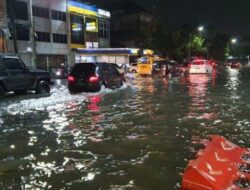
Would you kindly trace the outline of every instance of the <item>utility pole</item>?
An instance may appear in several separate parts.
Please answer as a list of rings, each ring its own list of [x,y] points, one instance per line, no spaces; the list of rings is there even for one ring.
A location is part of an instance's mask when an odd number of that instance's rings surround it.
[[[191,33],[189,33],[188,40],[188,57],[189,61],[188,59],[189,63],[191,59]]]
[[[72,62],[75,62],[71,60],[73,59],[73,56],[75,61],[75,56],[72,50],[71,49],[71,19],[69,10],[68,5],[69,7],[69,0],[66,0],[66,18],[67,34],[67,43],[69,51],[68,50],[67,59],[67,64],[68,66],[72,64]]]
[[[33,12],[32,8],[33,0],[29,0],[29,6],[30,22],[30,37],[32,48],[31,56],[32,66],[34,68],[36,68],[36,47],[35,36],[34,21]]]
[[[17,40],[16,22],[16,19],[15,10],[14,10],[16,6],[16,0],[10,0],[5,2],[10,3],[10,26],[12,31],[11,32],[12,40],[13,38],[14,53],[18,53]]]

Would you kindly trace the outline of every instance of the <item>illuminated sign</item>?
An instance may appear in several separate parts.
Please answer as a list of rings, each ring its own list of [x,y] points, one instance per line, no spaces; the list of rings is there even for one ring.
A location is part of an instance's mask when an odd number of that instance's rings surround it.
[[[82,31],[82,25],[77,23],[73,23],[72,26],[72,31],[76,32],[81,31]]]
[[[99,48],[99,43],[97,42],[93,42],[93,48]]]
[[[88,15],[97,16],[97,8],[95,6],[91,6],[83,3],[73,1],[69,1],[68,4],[68,10],[69,12],[73,12],[85,15]]]
[[[88,42],[85,44],[89,46],[87,47],[92,49],[90,49],[87,49],[79,48],[75,51],[78,53],[85,54],[99,54],[103,55],[104,54],[111,55],[115,54],[116,55],[131,55],[133,56],[137,54],[132,54],[133,49],[129,48],[103,48],[93,49],[94,48],[98,47],[98,42]],[[135,49],[133,50],[138,50],[139,52],[139,49]]]
[[[145,49],[143,52],[144,55],[153,55],[154,53],[154,51],[149,49]]]
[[[110,18],[111,17],[111,13],[107,11],[100,9],[98,9],[98,14],[101,16],[109,17]]]
[[[131,54],[138,54],[139,49],[131,49]]]
[[[86,42],[86,48],[89,49],[98,48],[99,47],[99,43],[97,42]]]
[[[97,29],[96,22],[89,22],[91,23],[86,23],[86,31],[96,31]]]
[[[32,52],[33,51],[31,47],[27,47],[26,50],[28,52]]]
[[[98,23],[97,18],[89,17],[85,17],[86,29],[86,31],[91,32],[98,32]]]

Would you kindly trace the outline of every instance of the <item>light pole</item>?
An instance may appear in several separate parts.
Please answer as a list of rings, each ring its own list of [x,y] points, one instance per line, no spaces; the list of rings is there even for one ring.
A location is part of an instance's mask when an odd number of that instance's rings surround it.
[[[198,30],[201,34],[204,30],[204,26],[199,26],[198,29]],[[209,43],[207,41],[207,59],[209,59]]]
[[[234,59],[235,53],[235,45],[236,45],[238,41],[237,38],[232,38],[231,41],[232,47],[231,45],[232,49],[232,55]]]

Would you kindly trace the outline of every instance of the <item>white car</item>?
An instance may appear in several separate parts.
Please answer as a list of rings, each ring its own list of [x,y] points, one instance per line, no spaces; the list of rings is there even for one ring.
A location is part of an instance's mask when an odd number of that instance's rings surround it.
[[[189,66],[189,73],[192,74],[208,74],[212,73],[213,68],[212,66],[207,60],[197,59],[198,60],[193,60]]]
[[[132,63],[129,67],[129,72],[136,73],[138,72],[137,63]]]

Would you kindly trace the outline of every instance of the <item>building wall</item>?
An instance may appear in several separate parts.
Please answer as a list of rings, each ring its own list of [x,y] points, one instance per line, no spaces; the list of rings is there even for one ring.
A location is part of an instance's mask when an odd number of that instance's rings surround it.
[[[61,54],[60,60],[69,54],[71,50],[68,45],[68,43],[53,43],[53,33],[60,34],[68,34],[67,24],[66,21],[61,21],[52,19],[51,14],[51,10],[55,10],[59,11],[66,12],[66,0],[42,0],[44,1],[37,0],[33,0],[32,5],[37,7],[46,8],[49,12],[49,18],[45,18],[34,16],[33,15],[34,30],[35,34],[38,32],[45,32],[49,33],[50,37],[50,42],[44,42],[36,41],[35,44],[37,56],[37,66],[41,68],[48,64],[47,63],[48,59],[42,59],[41,57],[47,58],[54,59],[53,56],[58,58]],[[32,40],[32,31],[29,27],[30,37],[29,41],[24,41],[18,40],[17,42],[18,52],[28,66],[32,66],[31,53],[32,45],[33,47]],[[30,5],[30,0],[18,0],[21,2],[25,2],[27,5],[28,16],[28,20],[23,20],[17,19],[16,22],[17,24],[26,25],[28,26],[32,19]],[[8,43],[8,52],[14,52],[13,40],[9,38]],[[58,61],[58,67],[62,60]]]
[[[110,47],[110,39],[104,38],[99,38],[99,47],[102,48],[106,48]]]
[[[153,16],[147,13],[141,12],[135,12],[137,13],[132,13],[126,14],[126,13],[118,15],[112,15],[111,31],[111,40],[112,44],[122,45],[126,47],[140,47],[141,44],[143,39],[140,39],[141,34],[144,32],[145,28],[149,28],[151,27],[151,23],[153,19]]]
[[[42,67],[55,66],[54,64],[48,64],[48,62],[55,62],[59,64],[63,61],[68,63],[66,64],[71,64],[72,56],[74,56],[74,53],[72,53],[71,44],[70,25],[70,20],[69,13],[67,13],[67,4],[68,0],[16,0],[19,2],[25,2],[27,6],[28,18],[27,20],[18,19],[14,21],[23,27],[27,27],[29,35],[29,39],[25,40],[18,40],[17,45],[18,53],[25,59],[28,66],[32,66],[32,55],[33,46],[35,46],[37,57],[37,66],[41,68]],[[33,11],[32,6],[40,8],[44,8],[50,15],[46,18],[34,14],[34,9]],[[96,32],[96,41],[100,43],[102,47],[110,47],[110,38],[99,38]],[[65,20],[59,20],[52,18],[52,11],[58,11],[62,12],[65,16]],[[7,44],[8,46],[8,52],[14,52],[14,47],[13,38],[8,40]],[[55,42],[54,35],[61,36],[63,36],[63,43]],[[49,36],[49,40],[42,40],[45,34]],[[32,41],[33,35],[36,40],[34,44]],[[33,31],[30,23],[34,24]],[[90,36],[91,40],[94,38]],[[98,18],[96,15],[96,21]],[[65,35],[67,36],[65,41]],[[31,12],[33,12],[33,17]],[[48,39],[48,36],[45,37]],[[37,13],[40,11],[36,11]],[[36,39],[40,39],[39,41]]]

